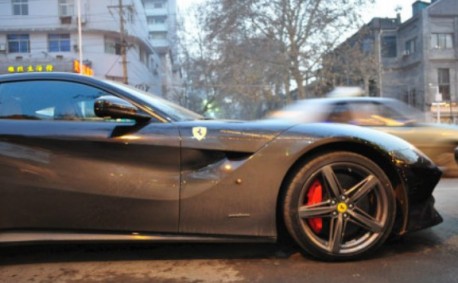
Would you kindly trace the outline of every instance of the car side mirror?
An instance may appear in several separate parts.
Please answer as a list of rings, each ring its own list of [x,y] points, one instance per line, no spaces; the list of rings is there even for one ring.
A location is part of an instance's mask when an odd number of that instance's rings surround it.
[[[96,99],[94,103],[94,110],[95,114],[99,117],[109,117],[113,119],[123,118],[126,119],[133,119],[137,121],[141,121],[148,120],[151,118],[150,116],[139,112],[138,108],[129,102],[125,100],[115,96],[109,95],[105,95],[107,96],[102,96]]]

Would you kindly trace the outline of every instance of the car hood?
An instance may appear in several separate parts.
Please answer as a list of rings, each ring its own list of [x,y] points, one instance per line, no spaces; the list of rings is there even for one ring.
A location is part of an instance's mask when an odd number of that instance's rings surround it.
[[[201,121],[194,121],[177,123],[180,133],[183,146],[198,149],[225,150],[244,152],[255,152],[270,142],[276,139],[292,140],[293,139],[301,140],[301,144],[304,144],[304,140],[310,144],[317,142],[328,142],[332,140],[349,140],[364,143],[369,143],[389,152],[400,150],[413,148],[413,146],[400,138],[378,131],[351,125],[323,123],[318,123],[298,124],[290,122],[266,120],[243,122],[245,121],[215,121],[203,120]]]
[[[185,147],[200,149],[225,150],[244,152],[255,152],[294,125],[291,123],[270,123],[263,121],[227,121],[205,120],[199,120],[195,121],[183,122],[176,123],[179,128],[182,144]]]

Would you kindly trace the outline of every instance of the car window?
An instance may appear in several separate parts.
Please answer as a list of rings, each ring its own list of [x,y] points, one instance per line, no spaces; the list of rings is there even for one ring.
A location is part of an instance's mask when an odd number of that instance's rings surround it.
[[[329,109],[333,106],[326,103],[322,103],[321,99],[308,99],[304,100],[301,100],[294,103],[288,105],[267,115],[266,118],[271,119],[285,120],[292,121],[300,123],[309,123],[326,121],[333,122],[338,122],[336,121],[328,121],[333,118],[327,117],[329,113]]]
[[[150,105],[152,109],[156,109],[160,111],[168,120],[175,121],[189,121],[203,119],[204,117],[187,109],[176,104],[147,92],[142,91],[138,89],[128,85],[121,84],[117,82],[106,80],[105,83],[112,85],[119,89],[121,89],[142,100],[143,103]]]
[[[351,111],[348,106],[347,103],[337,103],[332,109],[329,115],[326,120],[327,122],[338,123],[350,123],[352,118]]]
[[[356,125],[365,126],[383,126],[384,122],[380,119],[378,119],[380,113],[379,112],[378,104],[370,102],[359,102],[357,103],[352,103],[350,104],[352,115],[351,123]]]
[[[352,115],[351,123],[356,125],[365,126],[403,126],[409,119],[408,117],[384,104],[376,102],[354,102],[350,104]]]
[[[22,119],[45,120],[75,120],[102,121],[103,119],[96,116],[93,109],[94,102],[98,97],[109,94],[104,91],[94,87],[78,83],[72,82],[52,80],[36,80],[38,81],[16,82],[11,82],[0,84],[0,119]]]

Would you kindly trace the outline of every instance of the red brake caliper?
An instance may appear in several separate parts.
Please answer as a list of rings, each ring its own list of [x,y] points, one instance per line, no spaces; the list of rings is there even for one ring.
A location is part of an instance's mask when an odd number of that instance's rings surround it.
[[[315,180],[311,186],[307,194],[307,198],[308,200],[306,204],[307,205],[311,205],[316,204],[322,202],[322,187],[321,183],[317,180]],[[311,218],[307,220],[312,230],[316,233],[320,233],[322,230],[323,226],[323,222],[322,218]]]

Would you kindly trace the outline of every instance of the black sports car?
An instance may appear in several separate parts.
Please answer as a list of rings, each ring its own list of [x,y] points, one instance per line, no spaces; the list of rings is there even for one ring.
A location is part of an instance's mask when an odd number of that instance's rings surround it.
[[[378,247],[392,234],[398,235],[432,226],[443,221],[433,206],[432,192],[442,174],[428,158],[403,140],[387,134],[349,125],[317,124],[298,125],[267,121],[240,122],[212,121],[157,97],[115,83],[77,75],[53,73],[32,73],[0,76],[0,243],[58,241],[168,241],[250,242],[276,241],[280,231],[287,231],[304,252],[318,258],[328,260],[346,260],[366,255]]]

